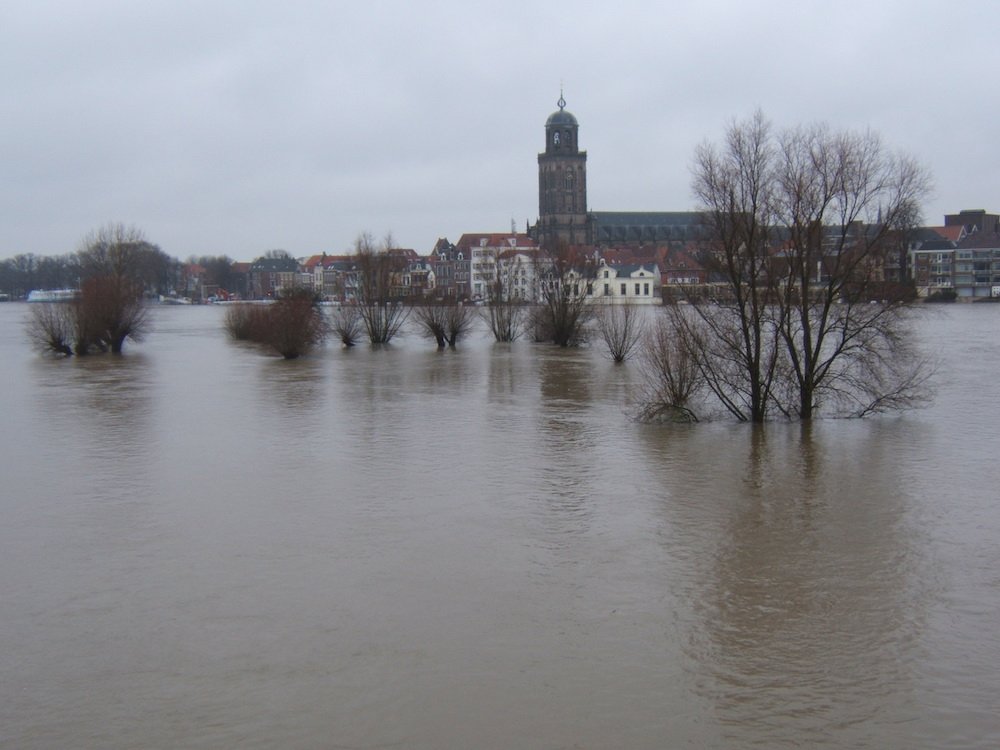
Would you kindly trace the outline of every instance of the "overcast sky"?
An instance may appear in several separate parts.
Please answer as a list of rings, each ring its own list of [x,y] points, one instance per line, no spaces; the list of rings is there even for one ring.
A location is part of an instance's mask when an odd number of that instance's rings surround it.
[[[438,237],[523,227],[537,218],[537,153],[544,148],[544,124],[563,88],[568,108],[580,121],[580,144],[588,153],[588,201],[590,210],[691,210],[690,167],[694,147],[706,140],[719,141],[727,123],[761,110],[778,126],[825,121],[838,128],[875,129],[890,144],[918,158],[933,175],[935,191],[924,207],[925,223],[940,224],[944,213],[970,207],[1000,212],[997,2],[890,2],[617,1],[612,3],[464,2],[185,0],[5,0],[0,12],[0,258],[28,252],[45,255],[74,251],[84,234],[113,220],[135,225],[170,255],[226,254],[245,261],[278,247],[297,255],[346,252],[359,232],[392,233],[398,245],[426,254]]]

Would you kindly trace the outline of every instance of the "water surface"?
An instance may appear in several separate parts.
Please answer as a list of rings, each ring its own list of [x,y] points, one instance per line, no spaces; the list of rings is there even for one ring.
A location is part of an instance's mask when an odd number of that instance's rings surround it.
[[[455,351],[441,351],[413,336],[379,349],[327,347],[311,357],[287,363],[225,340],[219,307],[156,309],[153,335],[121,356],[55,360],[33,354],[23,337],[24,304],[0,304],[0,376],[5,384],[0,441],[0,746],[15,748],[665,748],[986,748],[1000,745],[1000,511],[997,506],[1000,407],[991,396],[1000,367],[1000,306],[952,306],[922,322],[921,341],[943,360],[936,403],[899,417],[753,428],[726,422],[677,427],[637,425],[627,415],[641,381],[636,363],[615,367],[596,348],[564,351],[523,342],[500,346],[478,335]]]

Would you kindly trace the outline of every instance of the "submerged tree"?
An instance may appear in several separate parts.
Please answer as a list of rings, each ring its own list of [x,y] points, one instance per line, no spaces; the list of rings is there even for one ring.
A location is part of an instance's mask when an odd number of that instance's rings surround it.
[[[700,373],[697,358],[698,345],[676,332],[690,330],[678,325],[675,316],[684,314],[683,309],[675,306],[662,313],[644,334],[640,348],[644,376],[646,381],[637,416],[642,421],[698,422],[698,418],[691,403],[707,383]]]
[[[523,333],[527,315],[527,301],[515,293],[513,281],[526,271],[524,267],[525,262],[520,258],[516,258],[507,265],[503,265],[498,261],[493,267],[494,276],[485,285],[486,297],[485,304],[480,310],[481,315],[497,342],[511,342],[517,340]]]
[[[120,224],[109,224],[93,232],[84,239],[77,254],[78,267],[82,278],[78,297],[72,301],[61,303],[59,308],[44,309],[32,313],[28,335],[37,342],[49,339],[49,349],[65,354],[69,348],[77,355],[84,355],[94,351],[122,352],[126,340],[141,341],[149,329],[148,312],[144,302],[145,280],[151,267],[163,254],[146,240],[140,229]],[[57,329],[61,329],[64,340],[58,343]]]
[[[596,311],[597,326],[609,357],[616,363],[623,363],[634,355],[642,338],[644,328],[643,311],[633,305],[627,304],[605,304]]]
[[[329,331],[328,323],[319,304],[319,298],[312,290],[300,287],[284,290],[274,304],[267,306],[267,318],[262,341],[286,359],[293,359],[306,354],[324,341]]]
[[[357,304],[344,304],[334,309],[331,326],[333,332],[345,347],[353,347],[358,343],[365,330]]]
[[[241,302],[227,307],[224,319],[224,327],[231,338],[238,341],[260,342],[262,336],[261,332],[267,311],[264,306],[246,302]]]
[[[677,335],[687,342],[708,388],[737,418],[761,423],[773,412],[808,421],[824,402],[837,412],[860,414],[913,404],[922,394],[930,370],[909,345],[909,295],[899,286],[885,283],[884,268],[902,224],[915,218],[914,207],[927,189],[927,174],[909,158],[890,153],[874,134],[835,133],[823,126],[776,133],[759,112],[748,121],[731,125],[720,148],[706,144],[696,152],[693,187],[706,215],[704,251],[712,277],[722,285],[715,305],[693,305],[693,314],[673,316]]]
[[[422,334],[427,338],[435,340],[439,348],[449,347],[455,348],[459,339],[466,336],[472,328],[475,319],[473,308],[461,304],[456,301],[444,301],[416,306],[413,310],[414,318]]]
[[[390,234],[378,248],[370,234],[361,234],[355,242],[355,259],[357,270],[356,305],[358,314],[371,344],[387,344],[399,333],[409,314],[409,309],[401,299],[393,297],[392,290],[395,277],[405,269],[405,259],[395,251]]]
[[[230,306],[227,310],[224,326],[232,338],[256,343],[268,347],[286,359],[294,359],[306,354],[323,342],[329,331],[329,325],[318,303],[318,297],[312,290],[299,287],[284,290],[274,304],[264,305],[249,303],[241,303]]]
[[[148,309],[143,299],[141,284],[131,278],[110,276],[96,276],[83,281],[77,314],[83,318],[84,326],[92,338],[91,344],[101,349],[107,347],[112,353],[121,353],[125,340],[141,341],[149,330]]]
[[[75,333],[76,317],[73,304],[66,302],[58,303],[38,303],[31,306],[26,329],[29,338],[34,346],[41,351],[68,356],[72,355],[77,338]]]
[[[801,419],[809,420],[822,401],[847,412],[863,413],[901,406],[921,396],[929,371],[908,345],[911,289],[885,281],[884,268],[897,252],[896,235],[917,224],[919,214],[915,208],[930,186],[926,171],[910,158],[890,152],[874,133],[831,132],[825,125],[788,131],[778,140],[776,174],[778,219],[790,234],[775,269],[780,314],[778,328],[786,352],[796,400],[787,407]]]
[[[725,287],[714,305],[693,305],[693,315],[672,315],[677,337],[691,344],[689,355],[695,360],[706,385],[728,411],[742,421],[764,422],[772,405],[772,391],[779,361],[778,335],[773,323],[774,288],[768,269],[771,247],[776,236],[773,173],[774,152],[769,125],[760,113],[746,123],[730,127],[721,148],[703,144],[696,152],[693,189],[703,208],[705,239],[702,250],[711,277],[722,280]]]
[[[593,315],[588,296],[597,269],[592,259],[578,250],[563,243],[559,243],[540,258],[537,273],[540,282],[539,303],[534,310],[532,324],[536,340],[552,342],[561,347],[576,346],[585,340],[585,327]]]

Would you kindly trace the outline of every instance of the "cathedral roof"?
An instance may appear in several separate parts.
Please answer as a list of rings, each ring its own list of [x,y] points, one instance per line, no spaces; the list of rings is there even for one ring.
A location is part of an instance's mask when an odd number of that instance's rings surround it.
[[[704,215],[697,212],[591,212],[589,216],[592,226],[593,241],[599,244],[632,243],[652,243],[678,240],[683,241],[697,239],[703,233]]]
[[[704,213],[692,211],[651,212],[619,211],[608,212],[602,211],[592,212],[594,219],[603,224],[613,225],[641,225],[648,226],[655,225],[660,226],[667,225],[671,226],[682,225],[704,225]]]

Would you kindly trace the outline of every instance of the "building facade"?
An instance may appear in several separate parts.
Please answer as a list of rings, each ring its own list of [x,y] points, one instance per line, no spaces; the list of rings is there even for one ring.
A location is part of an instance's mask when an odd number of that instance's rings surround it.
[[[566,102],[561,94],[558,103],[559,110],[549,116],[545,124],[545,151],[538,154],[539,184],[539,218],[536,228],[535,237],[543,246],[554,247],[561,242],[571,245],[589,243],[587,220],[587,173],[586,169],[587,153],[579,149],[579,127],[577,118],[565,109]]]
[[[627,245],[640,246],[672,242],[681,244],[701,237],[702,227],[701,215],[696,212],[624,212],[590,211],[587,202],[587,152],[580,149],[578,119],[565,108],[566,103],[561,93],[557,111],[551,114],[545,122],[545,151],[538,154],[538,186],[539,206],[538,221],[527,232],[542,248],[551,251],[562,245],[603,247]]]

